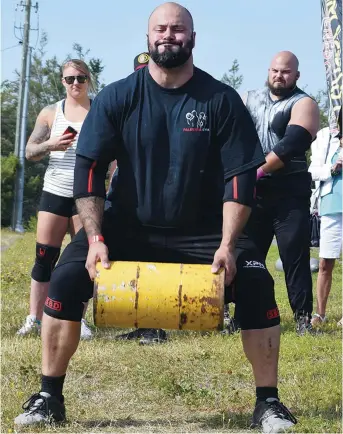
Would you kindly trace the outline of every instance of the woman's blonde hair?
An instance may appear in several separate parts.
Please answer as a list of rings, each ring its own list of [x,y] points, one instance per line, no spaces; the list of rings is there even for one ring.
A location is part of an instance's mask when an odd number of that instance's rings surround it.
[[[73,67],[81,72],[86,75],[87,75],[88,79],[88,83],[89,89],[91,93],[96,93],[94,82],[92,78],[91,72],[88,66],[83,60],[79,59],[68,59],[62,64],[61,69],[61,77],[63,77],[63,73],[64,69],[70,66]]]

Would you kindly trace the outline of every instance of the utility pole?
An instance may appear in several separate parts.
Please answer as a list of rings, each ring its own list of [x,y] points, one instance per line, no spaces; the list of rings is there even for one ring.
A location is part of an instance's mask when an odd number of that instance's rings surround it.
[[[24,182],[25,154],[27,121],[28,103],[30,76],[30,72],[32,49],[29,44],[31,26],[30,28],[31,9],[32,7],[31,0],[20,1],[20,5],[25,12],[25,18],[23,29],[21,77],[20,78],[19,87],[17,111],[16,131],[15,142],[15,155],[19,160],[19,166],[16,172],[16,176],[12,214],[12,230],[20,233],[24,232],[22,224],[23,204]],[[34,7],[37,14],[38,8],[38,2]]]
[[[15,217],[16,221],[13,221],[13,227],[16,232],[23,233],[24,229],[22,224],[23,210],[24,185],[25,165],[26,132],[27,128],[28,108],[30,77],[31,58],[32,54],[32,49],[30,46],[29,51],[27,58],[27,68],[25,76],[26,76],[23,98],[22,112],[21,121],[21,130],[19,146],[19,164],[18,168],[16,172],[15,195],[15,203],[16,213]]]
[[[20,78],[18,99],[17,112],[16,128],[15,147],[15,156],[19,157],[20,128],[22,112],[23,102],[23,96],[25,84],[25,80],[27,67],[27,60],[29,45],[30,27],[31,5],[31,0],[26,0],[26,4],[21,2],[20,6],[23,6],[25,9],[25,13],[24,32],[22,44],[22,55],[21,74]]]

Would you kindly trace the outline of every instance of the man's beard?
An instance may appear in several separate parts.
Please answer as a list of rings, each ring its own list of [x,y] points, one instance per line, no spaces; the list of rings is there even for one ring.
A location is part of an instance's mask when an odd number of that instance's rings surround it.
[[[274,87],[273,84],[270,83],[269,78],[267,78],[266,84],[272,94],[276,96],[286,97],[290,95],[294,90],[296,87],[297,80],[296,80],[287,87]]]
[[[159,66],[166,69],[170,69],[179,67],[183,65],[187,62],[191,55],[194,44],[193,35],[190,40],[186,42],[184,46],[178,45],[179,49],[176,51],[165,49],[161,54],[158,50],[159,46],[148,44],[148,49],[150,56],[155,63]],[[168,43],[173,44],[173,41]]]

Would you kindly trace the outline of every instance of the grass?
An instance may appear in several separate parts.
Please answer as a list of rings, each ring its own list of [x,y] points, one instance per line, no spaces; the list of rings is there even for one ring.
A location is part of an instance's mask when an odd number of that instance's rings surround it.
[[[36,428],[20,432],[116,432],[163,433],[244,432],[248,431],[254,403],[254,386],[250,366],[243,353],[239,335],[224,337],[218,334],[203,335],[189,332],[170,332],[171,340],[167,344],[151,347],[141,347],[135,342],[116,342],[111,339],[118,330],[96,329],[96,339],[89,342],[82,342],[70,365],[64,391],[69,421],[66,425]],[[282,318],[282,334],[279,370],[279,392],[282,399],[296,415],[299,422],[292,432],[342,433],[342,363],[341,330],[335,326],[342,313],[342,296],[341,265],[337,264],[327,312],[330,319],[323,334],[315,336],[296,337],[292,317],[287,298],[283,274],[274,271],[274,264],[278,256],[276,247],[272,246],[268,259],[268,266],[275,280],[277,299]],[[30,233],[17,237],[12,245],[8,241],[9,233],[3,230],[8,248],[2,255],[2,319],[1,323],[2,343],[2,378],[1,433],[14,432],[13,419],[21,410],[21,405],[31,394],[39,390],[41,353],[40,338],[18,338],[15,334],[28,311],[30,272],[34,257],[35,234]],[[91,308],[88,318],[91,322]]]

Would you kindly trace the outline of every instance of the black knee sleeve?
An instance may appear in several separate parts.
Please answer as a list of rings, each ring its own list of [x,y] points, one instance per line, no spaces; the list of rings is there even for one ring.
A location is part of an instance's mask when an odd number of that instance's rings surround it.
[[[31,277],[38,282],[49,282],[50,280],[52,271],[59,257],[61,248],[59,248],[47,245],[41,244],[37,242],[36,245],[36,257],[34,266],[32,270]]]
[[[247,266],[237,279],[235,283],[234,298],[236,303],[235,318],[237,318],[241,326],[242,330],[263,329],[273,327],[280,324],[280,318],[274,292],[274,281],[264,264],[259,262],[253,263],[253,261],[247,261]]]
[[[84,305],[83,303],[88,301],[93,295],[93,284],[85,267],[85,262],[80,261],[70,262],[59,265],[55,268],[52,274],[47,298],[45,303],[44,312],[48,315],[55,318],[71,321],[81,321]]]

